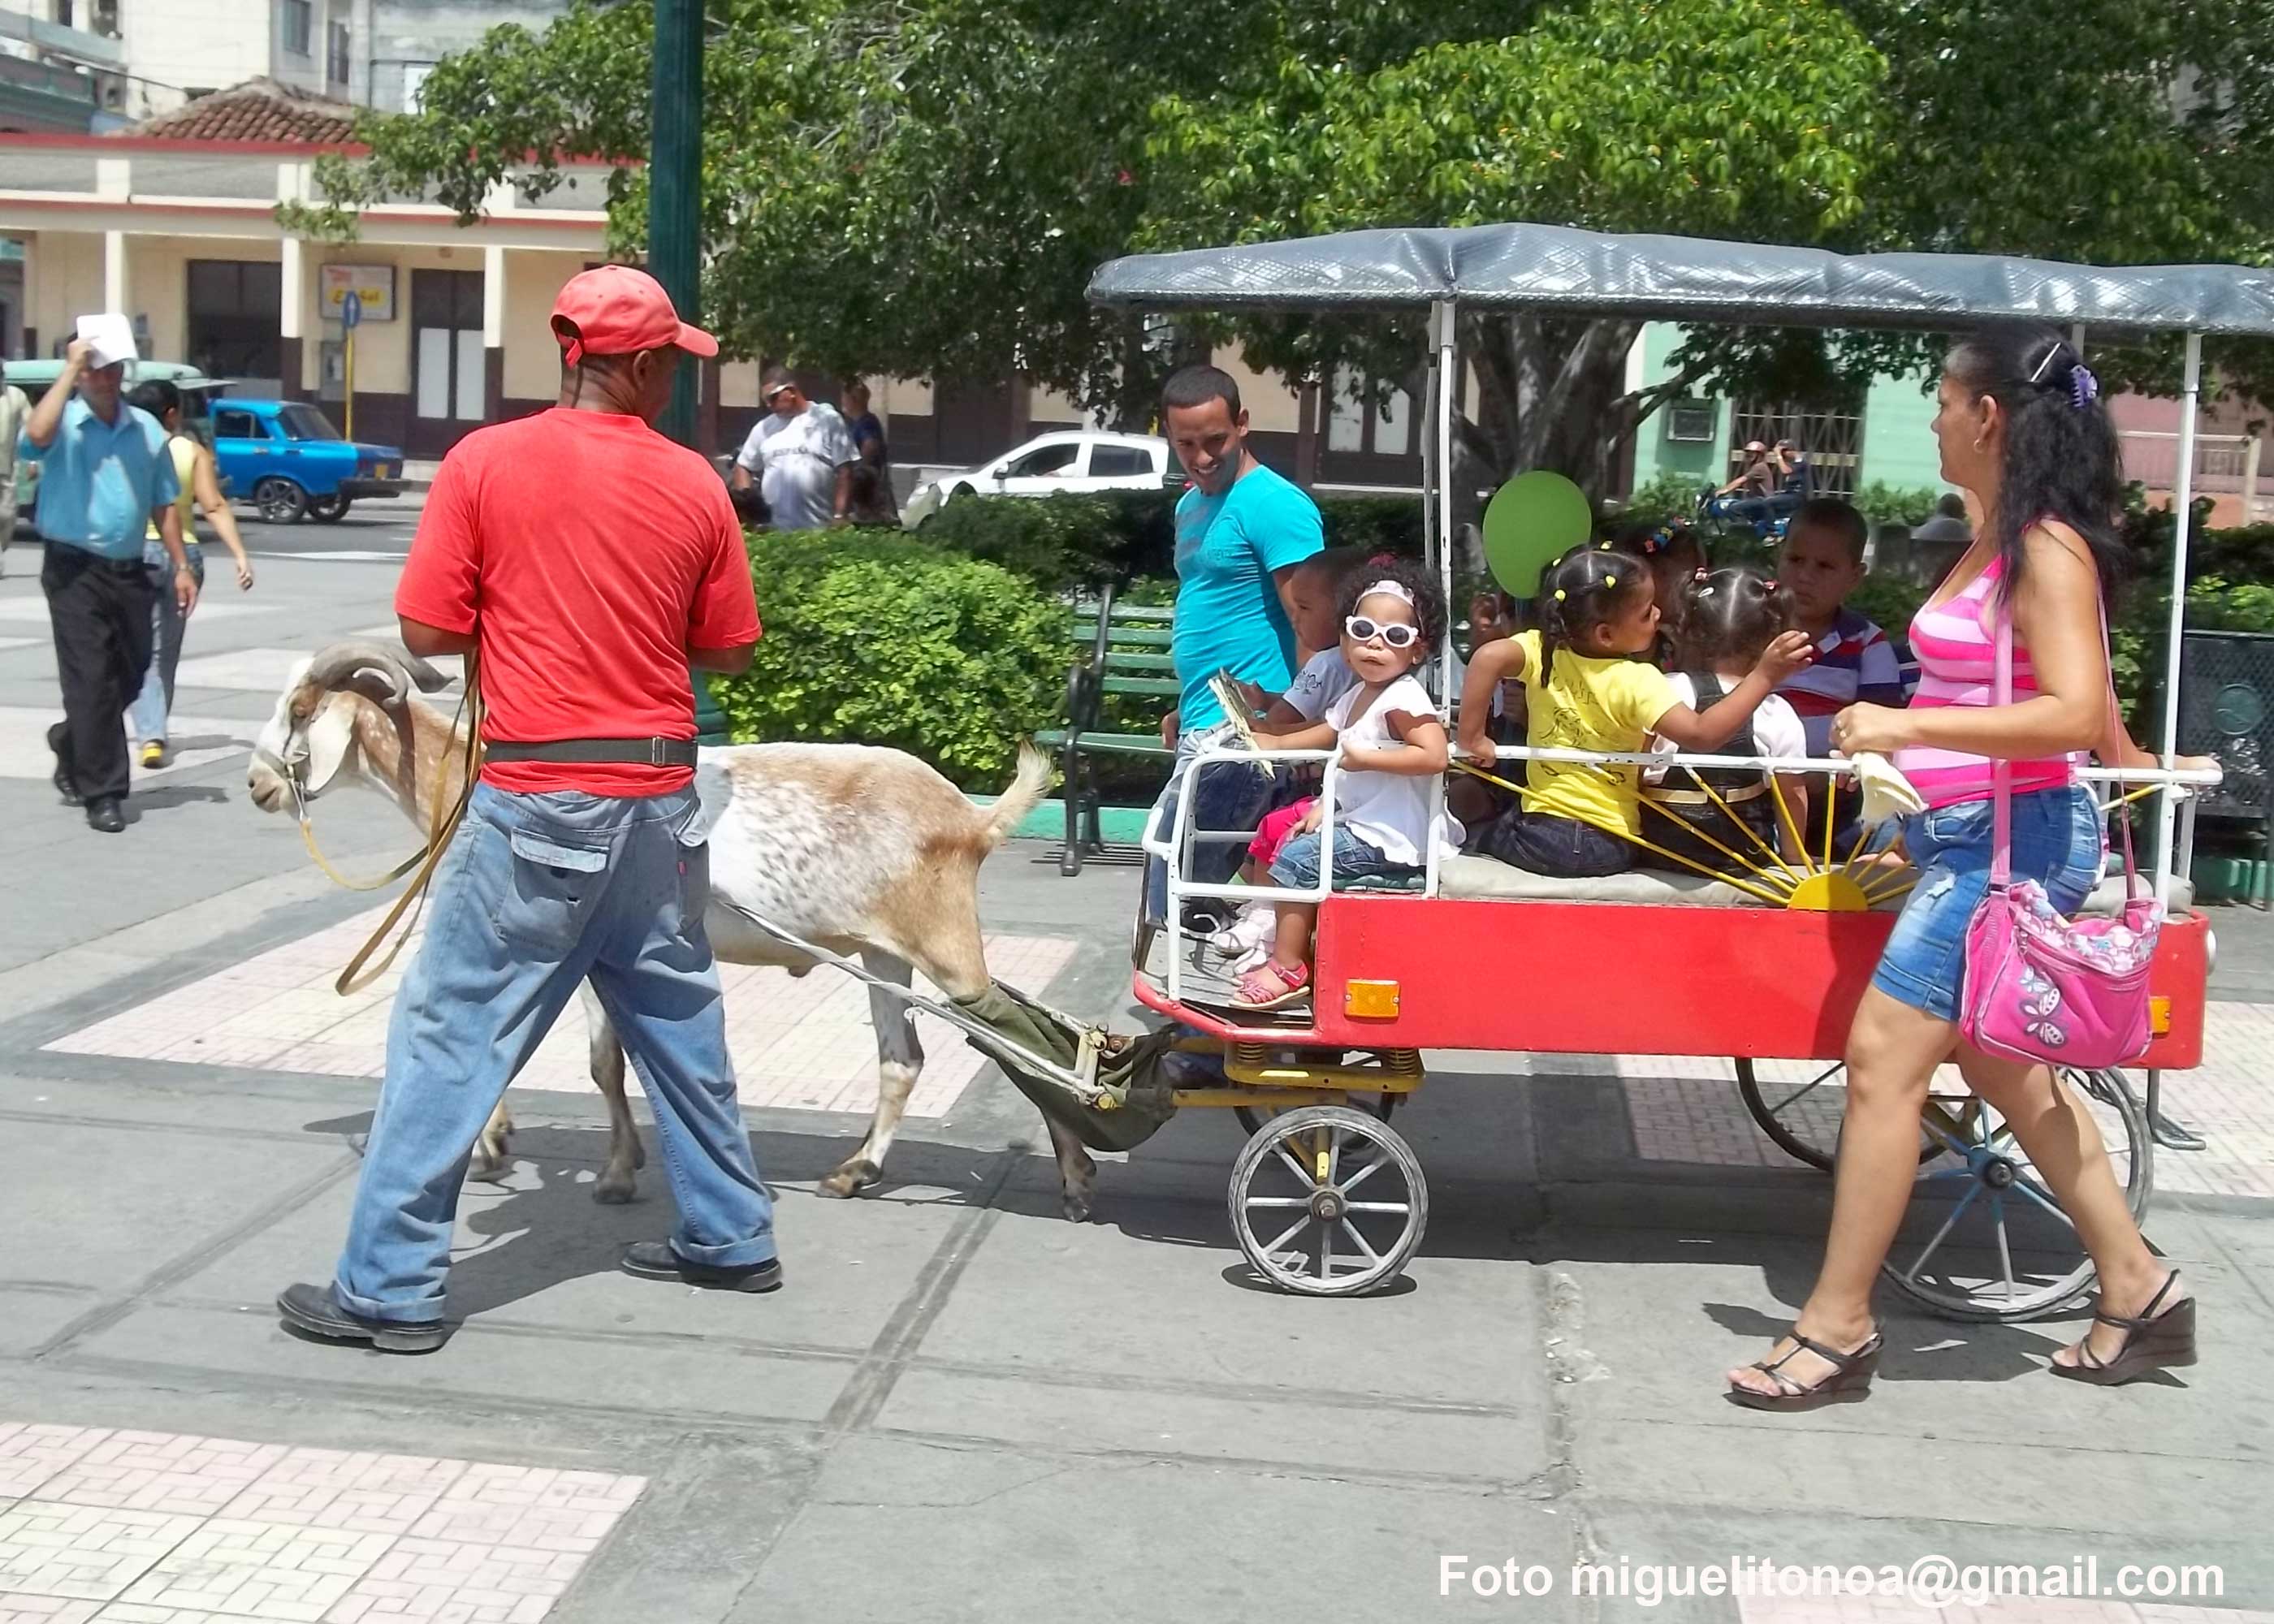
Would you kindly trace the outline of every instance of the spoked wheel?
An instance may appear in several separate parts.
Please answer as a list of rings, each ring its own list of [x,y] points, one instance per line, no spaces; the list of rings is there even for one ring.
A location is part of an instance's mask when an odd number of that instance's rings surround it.
[[[1427,1183],[1417,1158],[1398,1132],[1364,1112],[1340,1106],[1307,1106],[1271,1117],[1241,1151],[1229,1184],[1229,1213],[1240,1249],[1253,1268],[1284,1289],[1306,1295],[1351,1296],[1378,1289],[1400,1274],[1420,1243],[1427,1218]]]
[[[1755,1061],[1740,1057],[1734,1061],[1740,1095],[1755,1122],[1781,1150],[1801,1161],[1827,1172],[1834,1168],[1847,1095],[1845,1063],[1806,1063],[1801,1071],[1775,1079],[1760,1078]],[[1954,1118],[1962,1120],[1978,1107],[1969,1094],[1962,1096],[1937,1095],[1932,1098]],[[1943,1138],[1923,1121],[1919,1156],[1922,1166],[1945,1153]]]
[[[1884,1270],[1904,1292],[1949,1318],[2014,1323],[2055,1312],[2079,1298],[2093,1282],[2093,1268],[2068,1219],[1999,1114],[1980,1101],[1962,1117],[1940,1100],[1930,1101],[1925,1118],[1942,1151],[1916,1180],[1911,1205]],[[2120,1072],[2062,1069],[2057,1074],[2072,1101],[2089,1111],[2098,1125],[2118,1183],[2136,1221],[2145,1213],[2152,1187],[2151,1143],[2142,1109]]]

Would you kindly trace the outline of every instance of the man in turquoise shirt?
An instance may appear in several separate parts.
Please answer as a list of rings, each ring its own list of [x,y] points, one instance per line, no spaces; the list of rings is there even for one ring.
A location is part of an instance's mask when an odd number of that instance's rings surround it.
[[[1293,672],[1292,596],[1299,568],[1324,546],[1321,513],[1306,493],[1257,461],[1246,445],[1248,420],[1233,379],[1213,366],[1194,365],[1172,374],[1163,390],[1163,416],[1167,435],[1193,485],[1176,508],[1176,563],[1179,582],[1171,648],[1180,687],[1175,768],[1160,800],[1162,833],[1170,831],[1189,763],[1202,750],[1224,741],[1230,726],[1209,685],[1219,669],[1274,694],[1285,690]],[[1219,764],[1194,776],[1193,828],[1202,831],[1254,829],[1268,804],[1270,781],[1247,768]],[[1196,844],[1188,878],[1218,883],[1236,871],[1246,839]],[[1166,914],[1166,865],[1148,861],[1146,918],[1159,922]]]
[[[46,546],[41,578],[50,612],[65,718],[48,732],[56,760],[54,781],[66,805],[84,805],[88,825],[102,832],[119,832],[124,826],[122,805],[129,786],[129,759],[124,719],[145,678],[152,650],[152,584],[141,561],[146,529],[154,520],[176,568],[171,588],[184,615],[198,592],[184,551],[175,500],[179,490],[161,425],[122,398],[124,361],[98,365],[89,344],[81,338],[69,345],[64,368],[26,422],[18,453],[41,464],[36,524]]]

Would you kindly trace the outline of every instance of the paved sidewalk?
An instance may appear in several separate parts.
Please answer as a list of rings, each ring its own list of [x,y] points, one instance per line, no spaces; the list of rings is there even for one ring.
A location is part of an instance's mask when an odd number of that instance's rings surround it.
[[[615,1274],[619,1247],[669,1224],[660,1168],[629,1207],[591,1201],[606,1128],[565,1029],[516,1092],[516,1166],[463,1199],[452,1304],[465,1327],[440,1354],[403,1359],[314,1345],[281,1332],[268,1302],[285,1282],[325,1277],[338,1244],[370,1110],[382,1004],[320,991],[370,904],[314,875],[290,826],[245,801],[243,753],[293,654],[383,621],[392,570],[367,563],[278,560],[239,613],[192,621],[182,705],[214,755],[152,778],[126,836],[104,838],[53,804],[35,740],[54,687],[25,582],[0,582],[0,1620],[200,1624],[250,1618],[709,1624],[851,1614],[903,1621],[1495,1617],[2167,1624],[2272,1619],[2274,1174],[2274,935],[2258,914],[2225,911],[2210,1066],[2171,1082],[2166,1103],[2213,1139],[2203,1155],[2157,1154],[2149,1233],[2202,1293],[2204,1361],[2181,1376],[2111,1394],[2050,1380],[2044,1360],[2080,1323],[1954,1324],[1884,1294],[1889,1354],[1870,1402],[1791,1417],[1726,1406],[1717,1378],[1788,1322],[1818,1258],[1830,1181],[1777,1152],[1743,1115],[1722,1060],[1446,1055],[1397,1124],[1430,1173],[1429,1235],[1401,1289],[1356,1302],[1299,1300],[1255,1287],[1230,1238],[1224,1190],[1242,1136],[1226,1113],[1190,1112],[1103,1174],[1096,1222],[1065,1224],[1035,1113],[993,1071],[942,1034],[878,1195],[832,1202],[816,1185],[858,1138],[873,1056],[858,996],[825,979],[733,972],[729,1006],[747,1109],[779,1208],[788,1285],[764,1298],[692,1292]],[[1134,1026],[1124,966],[1134,873],[1109,867],[1062,881],[1038,846],[1013,845],[988,865],[982,894],[997,969],[1059,1005]],[[1661,1565],[1906,1567],[1929,1556],[2072,1573],[2217,1564],[2223,1593],[1935,1608],[1757,1593],[1644,1596]],[[374,872],[406,850],[408,825],[374,797],[326,802],[325,845],[348,870]],[[1447,1557],[1547,1582],[1517,1600],[1445,1578]],[[1573,1596],[1579,1562],[1627,1575],[1624,1595]],[[1522,996],[1521,966],[1478,966],[1480,996]]]

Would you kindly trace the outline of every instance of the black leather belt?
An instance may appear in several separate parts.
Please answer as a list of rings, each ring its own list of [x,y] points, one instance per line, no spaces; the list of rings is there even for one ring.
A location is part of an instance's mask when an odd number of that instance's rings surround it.
[[[620,763],[692,768],[697,764],[698,747],[692,740],[655,739],[584,739],[534,742],[485,741],[484,755],[490,763],[533,762],[568,764]]]

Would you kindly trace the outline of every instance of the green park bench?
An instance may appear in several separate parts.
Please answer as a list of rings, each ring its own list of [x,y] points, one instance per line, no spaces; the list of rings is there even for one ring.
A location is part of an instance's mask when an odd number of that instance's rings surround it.
[[[1090,758],[1110,756],[1171,762],[1175,752],[1162,746],[1158,731],[1120,733],[1107,731],[1102,719],[1105,695],[1122,695],[1159,700],[1163,712],[1175,705],[1179,691],[1170,651],[1173,607],[1120,604],[1108,586],[1095,603],[1078,605],[1071,639],[1083,651],[1070,668],[1066,693],[1067,726],[1038,734],[1038,744],[1060,752],[1066,823],[1060,863],[1062,875],[1077,875],[1085,858],[1142,862],[1142,849],[1126,845],[1109,846],[1101,829],[1100,800]]]

